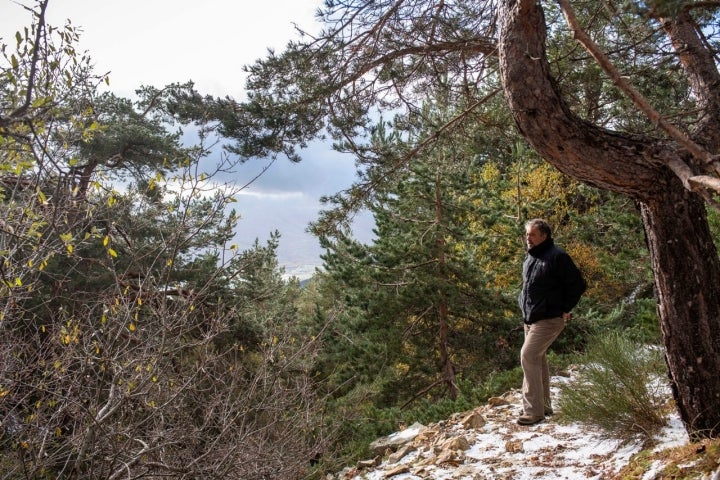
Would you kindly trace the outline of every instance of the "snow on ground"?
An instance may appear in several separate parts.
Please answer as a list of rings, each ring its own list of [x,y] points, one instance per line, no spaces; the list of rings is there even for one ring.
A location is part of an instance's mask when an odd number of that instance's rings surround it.
[[[465,428],[459,418],[428,426],[427,430],[431,432],[423,441],[415,441],[417,448],[398,459],[385,457],[380,464],[367,468],[347,469],[335,478],[347,480],[379,480],[389,478],[396,480],[418,480],[422,479],[443,480],[534,480],[604,479],[610,478],[629,463],[632,456],[643,448],[640,442],[624,443],[615,439],[608,439],[586,426],[575,424],[559,424],[549,417],[542,423],[528,427],[517,425],[516,420],[521,411],[521,397],[517,390],[503,396],[504,403],[496,406],[486,405],[474,410],[482,415],[486,423],[478,428]],[[688,443],[688,436],[679,418],[673,413],[657,441],[656,451]],[[465,447],[449,456],[441,452],[440,444],[460,437],[466,440]],[[553,396],[557,397],[559,390],[558,385],[570,379],[563,377],[553,377]]]

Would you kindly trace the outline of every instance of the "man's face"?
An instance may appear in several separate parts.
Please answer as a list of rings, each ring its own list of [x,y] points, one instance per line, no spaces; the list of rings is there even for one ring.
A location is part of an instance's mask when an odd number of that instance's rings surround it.
[[[526,240],[527,248],[530,249],[546,240],[547,235],[542,233],[537,227],[527,227],[526,230]]]

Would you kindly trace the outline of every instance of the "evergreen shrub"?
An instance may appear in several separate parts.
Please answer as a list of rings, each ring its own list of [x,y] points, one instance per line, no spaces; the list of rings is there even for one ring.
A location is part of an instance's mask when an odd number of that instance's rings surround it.
[[[665,423],[665,409],[667,394],[661,380],[665,374],[665,366],[661,349],[638,342],[618,331],[603,335],[590,345],[580,361],[582,366],[574,381],[562,386],[558,403],[561,412],[560,421],[577,422],[596,427],[607,436],[628,439],[635,437],[650,439]]]
[[[624,336],[629,336],[638,342],[649,344],[659,343],[661,339],[661,334],[657,312],[657,306],[655,298],[638,298],[630,302],[622,302],[606,315],[600,323],[603,324],[606,330],[614,330],[623,331]]]
[[[513,389],[517,388],[522,384],[523,374],[521,367],[518,365],[517,367],[503,371],[495,372],[487,377],[484,382],[475,388],[475,394],[478,399],[478,403],[486,402],[491,397],[501,395]],[[518,350],[518,364],[519,362],[519,348]]]

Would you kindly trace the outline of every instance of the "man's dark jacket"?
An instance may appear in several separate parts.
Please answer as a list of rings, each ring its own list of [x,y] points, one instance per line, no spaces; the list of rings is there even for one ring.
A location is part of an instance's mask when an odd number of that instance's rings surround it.
[[[569,255],[562,249],[555,245],[552,237],[529,249],[523,264],[523,287],[518,299],[523,315],[524,322],[528,324],[544,319],[559,317],[565,312],[570,312],[576,305],[587,287],[585,280]]]

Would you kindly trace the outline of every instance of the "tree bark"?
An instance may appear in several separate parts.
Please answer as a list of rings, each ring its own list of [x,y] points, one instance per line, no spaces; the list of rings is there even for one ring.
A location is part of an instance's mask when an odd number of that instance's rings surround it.
[[[697,196],[686,191],[675,182],[666,195],[640,204],[655,280],[655,289],[672,389],[680,415],[692,437],[720,436],[720,360],[719,353],[720,309],[720,263],[706,220],[705,205]]]
[[[573,114],[564,102],[551,75],[545,51],[546,27],[541,3],[534,0],[503,0],[500,5],[499,61],[505,94],[514,118],[522,134],[543,158],[568,175],[592,185],[627,195],[640,203],[654,274],[659,314],[673,390],[680,414],[692,437],[714,437],[720,435],[720,329],[720,263],[709,230],[703,201],[699,196],[684,189],[681,181],[667,166],[673,162],[697,166],[697,162],[673,141],[614,132],[591,124]],[[701,141],[717,137],[708,131],[708,123],[704,121]],[[718,112],[709,110],[708,117],[717,119]],[[709,90],[695,92],[700,95],[710,95]],[[701,105],[714,105],[714,102],[700,102]]]

